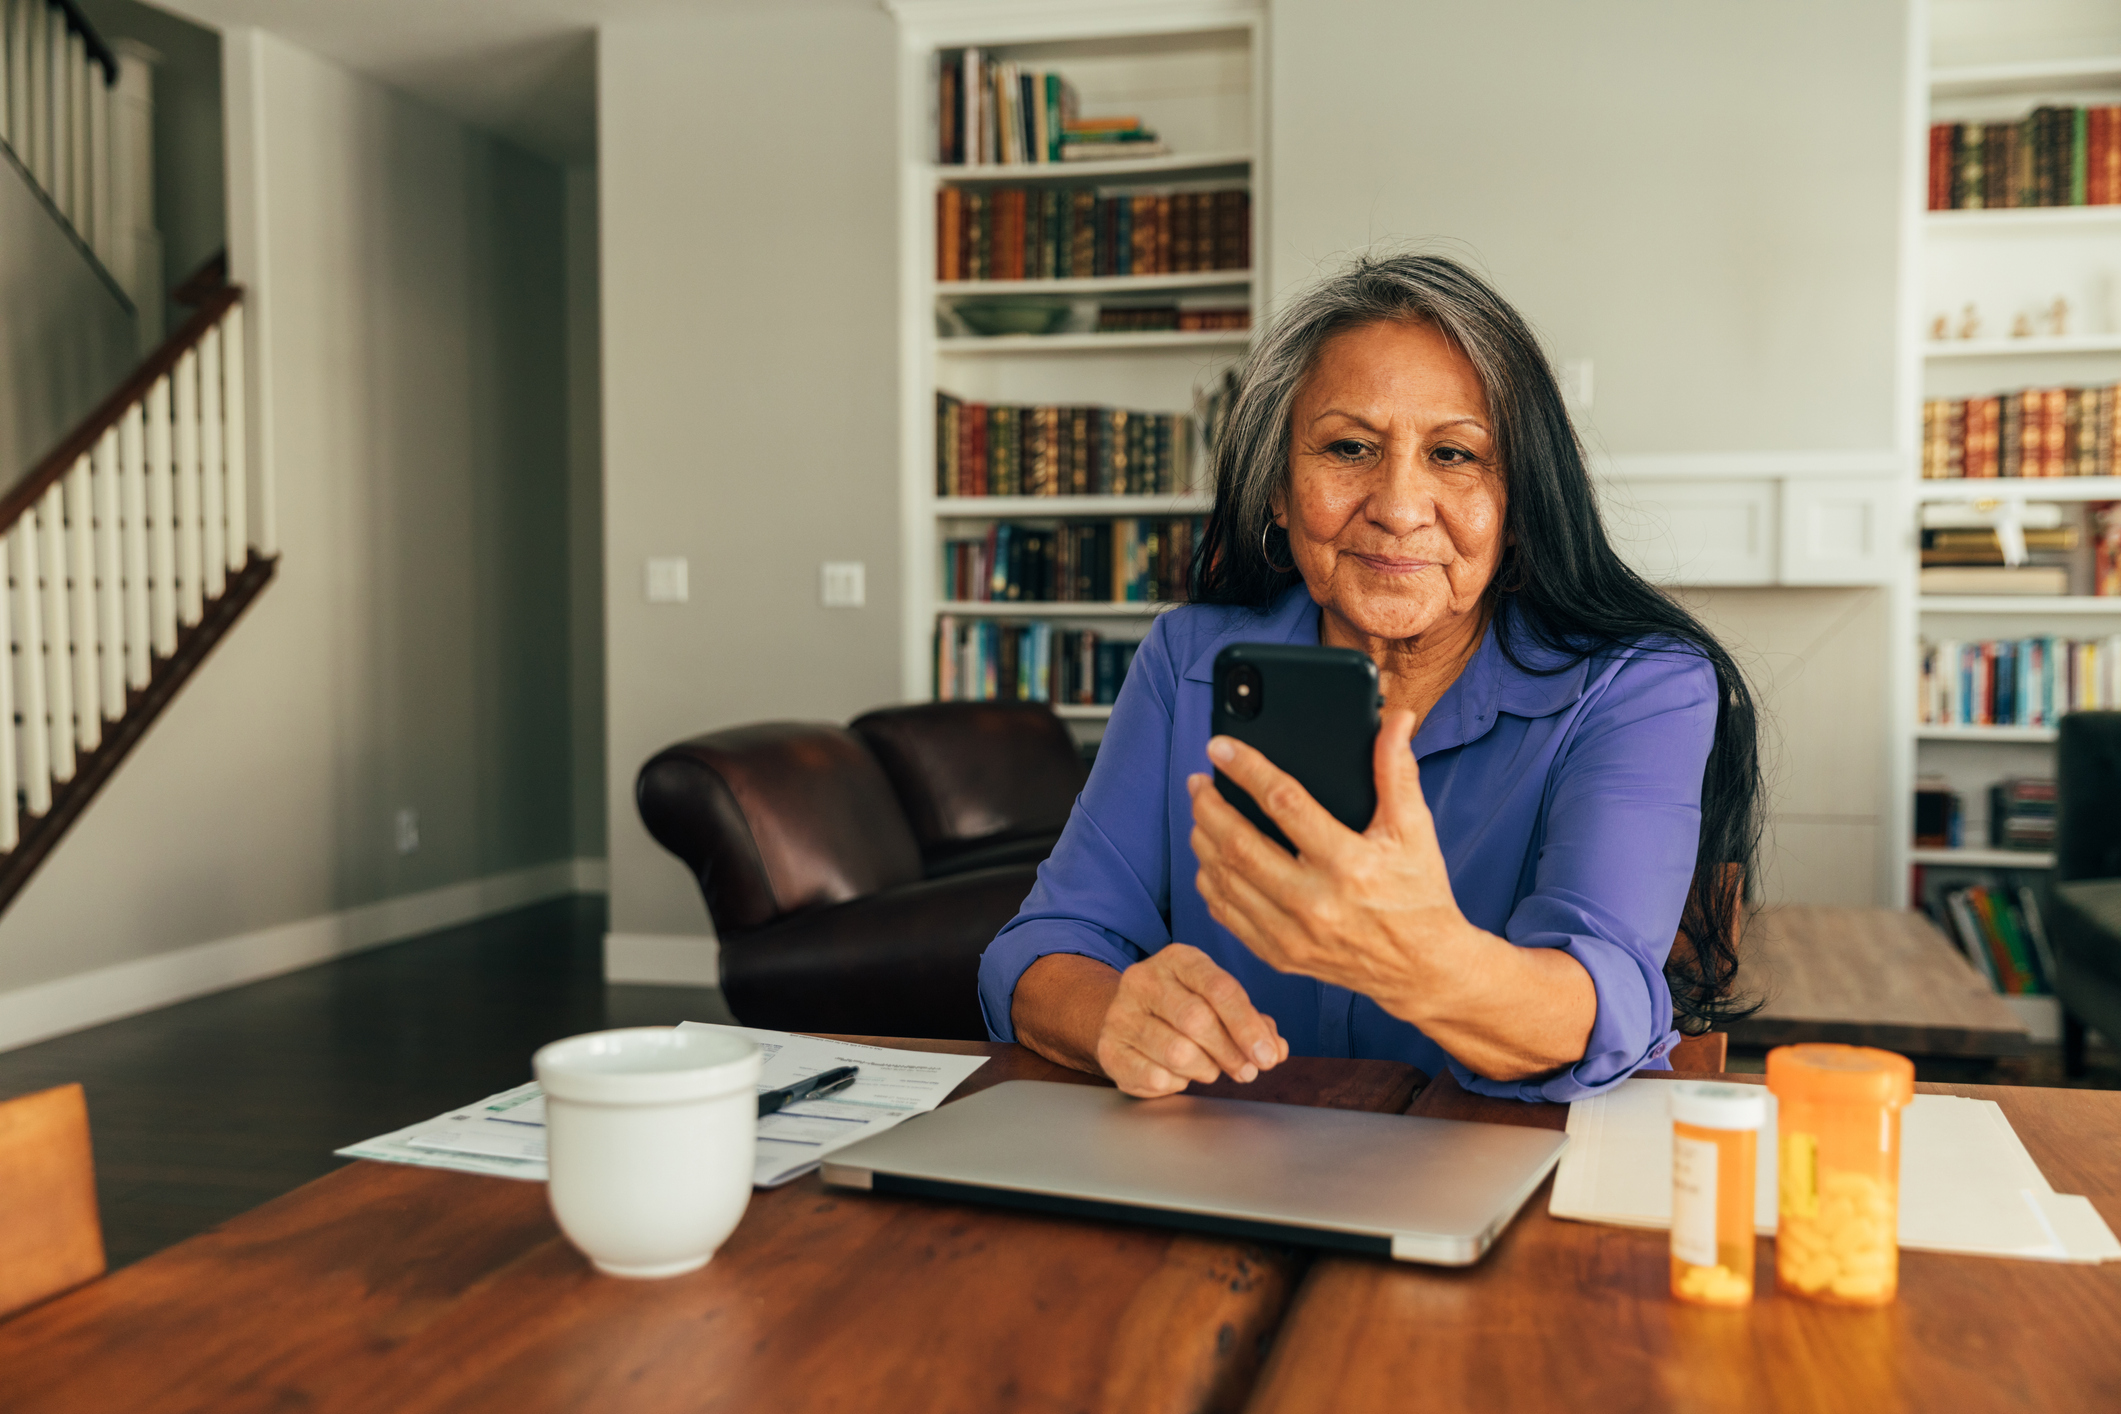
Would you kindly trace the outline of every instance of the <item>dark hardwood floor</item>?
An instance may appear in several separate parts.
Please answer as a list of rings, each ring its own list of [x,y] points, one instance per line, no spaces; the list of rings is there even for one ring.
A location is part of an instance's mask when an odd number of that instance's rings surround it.
[[[76,1080],[86,1087],[106,1245],[113,1268],[142,1258],[341,1166],[332,1149],[405,1125],[528,1079],[530,1054],[547,1040],[612,1026],[732,1020],[715,989],[605,986],[601,966],[604,900],[580,897],[524,909],[0,1054],[0,1099]]]

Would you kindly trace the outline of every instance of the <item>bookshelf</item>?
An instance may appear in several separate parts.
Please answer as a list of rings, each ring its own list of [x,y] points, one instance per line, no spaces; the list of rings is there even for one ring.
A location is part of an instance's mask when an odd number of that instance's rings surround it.
[[[1264,298],[1264,16],[1258,5],[1224,0],[1150,0],[1122,5],[1041,0],[886,0],[899,28],[901,432],[902,690],[908,700],[928,700],[935,692],[937,623],[946,614],[959,624],[1039,622],[1108,639],[1138,639],[1167,605],[1147,602],[952,602],[943,597],[945,541],[975,537],[999,522],[1059,527],[1126,518],[1203,516],[1212,501],[1205,487],[1166,494],[943,495],[937,485],[937,393],[995,406],[1108,407],[1193,415],[1198,391],[1233,365],[1250,342],[1250,329],[1099,330],[1095,311],[1103,303],[1247,308],[1256,319]],[[1247,188],[1250,268],[1017,279],[939,279],[938,194],[1003,192],[1016,187],[1127,196]],[[1156,155],[1061,163],[949,163],[937,161],[938,57],[972,47],[997,61],[1063,75],[1077,92],[1083,116],[1139,115],[1169,149]],[[956,314],[965,305],[1026,298],[1069,303],[1069,314],[1056,333],[975,335]],[[1056,701],[1055,709],[1082,741],[1100,736],[1109,705]],[[1205,459],[1194,428],[1188,463],[1199,480]]]
[[[2028,388],[2107,386],[2121,381],[2121,302],[2113,283],[2121,204],[1928,211],[1931,124],[2015,122],[2040,105],[2121,105],[2121,30],[2103,41],[2069,29],[2039,0],[2012,11],[1931,1],[1914,9],[1903,250],[1903,416],[1919,449],[1927,400],[1989,398]],[[1916,779],[1943,779],[1962,800],[1964,827],[1957,848],[1915,847],[1911,812],[1896,837],[1900,877],[1912,886],[1917,870],[1996,870],[1998,880],[2042,878],[2055,862],[2049,851],[1990,848],[1988,787],[2005,777],[2052,777],[2054,726],[1924,723],[1910,710],[1899,763],[1908,787],[1898,808],[1910,811]],[[2090,596],[2088,551],[2070,565],[2069,595],[1922,594],[1913,534],[1901,620],[1915,662],[1907,681],[1920,688],[1920,642],[2039,638],[2100,639],[2121,633],[2121,599]],[[2084,505],[2121,499],[2121,476],[1923,479],[1923,456],[1911,457],[1912,508],[1932,518],[1959,508],[1995,518],[2037,513],[2086,528]],[[2040,1035],[2055,1035],[2060,1014],[2052,996],[2010,997]],[[2059,297],[2068,302],[2067,328],[2013,328],[2020,313],[2033,314]],[[1980,316],[1974,337],[1935,339],[1932,324],[1947,315],[1955,333],[1969,303]],[[1994,54],[2008,62],[1961,62]]]

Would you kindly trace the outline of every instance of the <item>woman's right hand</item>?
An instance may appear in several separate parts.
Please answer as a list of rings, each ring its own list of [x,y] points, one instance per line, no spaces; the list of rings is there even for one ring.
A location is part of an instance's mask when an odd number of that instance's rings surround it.
[[[1289,1049],[1272,1018],[1254,1008],[1239,981],[1197,948],[1172,942],[1124,971],[1106,1009],[1095,1047],[1097,1065],[1124,1092],[1144,1099],[1177,1093],[1193,1081],[1212,1082],[1225,1074],[1245,1084],[1288,1057]]]

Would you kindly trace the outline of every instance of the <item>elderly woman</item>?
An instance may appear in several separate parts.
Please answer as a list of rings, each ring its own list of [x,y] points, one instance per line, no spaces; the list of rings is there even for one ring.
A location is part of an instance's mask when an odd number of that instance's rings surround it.
[[[1565,1101],[1660,1067],[1684,1023],[1711,1020],[1728,1004],[1736,889],[1756,849],[1759,782],[1752,699],[1728,656],[1700,623],[1621,564],[1604,534],[1579,447],[1548,364],[1523,319],[1478,277],[1446,259],[1363,259],[1290,303],[1250,356],[1214,458],[1215,503],[1194,572],[1193,604],[1161,616],[1133,660],[1087,786],[1032,893],[983,956],[979,991],[989,1031],[1146,1098],[1226,1076],[1247,1083],[1291,1054],[1393,1058],[1491,1095]],[[1335,645],[1362,650],[1377,664],[1386,706],[1373,754],[1379,808],[1362,834],[1344,827],[1256,750],[1210,733],[1212,664],[1220,647],[1237,642]],[[1213,789],[1211,766],[1247,789],[1298,848],[1292,857]]]

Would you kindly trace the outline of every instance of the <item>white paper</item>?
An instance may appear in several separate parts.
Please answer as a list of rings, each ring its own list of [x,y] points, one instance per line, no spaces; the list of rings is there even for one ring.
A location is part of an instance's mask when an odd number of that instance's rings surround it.
[[[1989,1101],[1942,1095],[1918,1095],[1902,1113],[1899,1245],[1914,1250],[2086,1262],[2121,1259],[2121,1246],[2088,1200],[2054,1194],[1998,1105]],[[1635,1079],[1572,1106],[1567,1126],[1571,1141],[1558,1167],[1549,1212],[1558,1218],[1661,1229],[1671,1225],[1672,1137],[1667,1082]],[[1772,1236],[1777,1215],[1776,1106],[1770,1094],[1767,1121],[1760,1133],[1756,1175],[1756,1230]]]
[[[859,1067],[855,1083],[824,1100],[799,1102],[759,1121],[754,1184],[763,1187],[785,1183],[816,1167],[825,1155],[936,1107],[966,1078],[986,1062],[984,1057],[934,1053],[833,1042],[784,1032],[686,1022],[677,1029],[716,1029],[744,1036],[760,1046],[764,1060],[757,1088],[762,1092],[783,1087],[820,1072],[850,1064]],[[543,1093],[531,1082],[438,1117],[337,1151],[339,1155],[538,1181],[547,1179]]]

